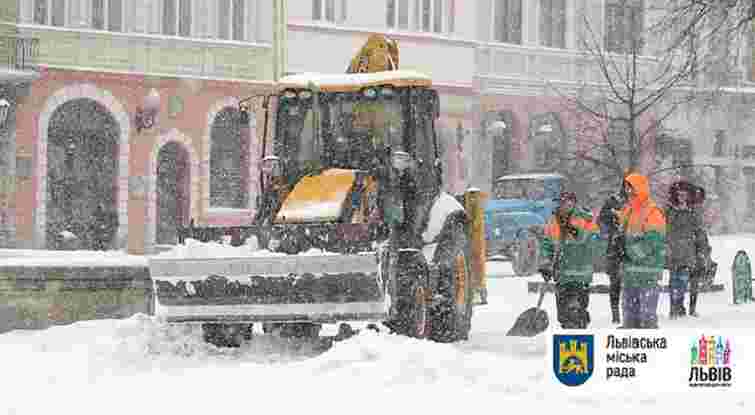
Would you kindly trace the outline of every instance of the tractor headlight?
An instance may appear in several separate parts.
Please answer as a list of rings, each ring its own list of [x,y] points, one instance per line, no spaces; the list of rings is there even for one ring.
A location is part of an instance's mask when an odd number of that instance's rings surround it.
[[[395,94],[395,90],[391,87],[382,87],[380,91],[382,96],[385,97],[390,98],[394,96]]]
[[[377,98],[378,92],[375,88],[368,88],[364,90],[363,91],[363,95],[368,98],[371,99]]]

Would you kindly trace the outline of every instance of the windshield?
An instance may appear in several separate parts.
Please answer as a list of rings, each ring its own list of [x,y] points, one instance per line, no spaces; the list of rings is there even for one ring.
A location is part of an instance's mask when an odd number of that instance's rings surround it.
[[[494,194],[496,199],[514,199],[537,200],[543,200],[545,196],[545,184],[542,180],[532,179],[508,179],[506,180],[498,181],[495,187]]]
[[[310,167],[329,167],[368,170],[377,162],[377,155],[389,146],[394,151],[406,151],[405,134],[406,92],[391,88],[375,88],[375,97],[369,97],[362,93],[323,93],[318,96],[320,112],[312,111],[314,97],[300,97],[307,94],[284,94],[281,98],[278,115],[279,119],[279,130],[276,153],[291,169],[301,170]]]

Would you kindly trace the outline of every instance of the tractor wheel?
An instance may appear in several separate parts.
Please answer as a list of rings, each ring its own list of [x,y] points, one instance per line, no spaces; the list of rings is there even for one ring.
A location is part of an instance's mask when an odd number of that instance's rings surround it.
[[[447,246],[451,251],[445,251],[440,254],[436,253],[436,259],[444,262],[435,264],[440,268],[440,278],[438,282],[438,293],[442,301],[434,307],[431,314],[431,340],[444,343],[467,340],[470,332],[473,306],[473,289],[471,276],[470,247],[468,240],[462,228],[454,235],[458,239]]]
[[[514,251],[515,255],[513,256],[512,267],[516,276],[523,277],[529,276],[535,274],[539,263],[540,249],[540,241],[534,232],[529,232],[526,238],[521,238],[517,241],[517,245]]]
[[[263,323],[263,333],[268,334],[283,338],[318,338],[322,326],[320,324],[312,323]]]
[[[240,347],[243,342],[252,338],[253,324],[228,324],[208,323],[202,325],[203,335],[205,342],[221,348],[233,348]]]

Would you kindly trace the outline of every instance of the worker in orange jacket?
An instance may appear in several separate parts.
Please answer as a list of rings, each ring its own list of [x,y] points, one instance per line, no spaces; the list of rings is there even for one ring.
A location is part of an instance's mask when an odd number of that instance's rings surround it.
[[[623,302],[624,323],[621,328],[638,329],[658,328],[657,310],[659,294],[658,282],[661,278],[665,267],[666,235],[666,222],[663,212],[650,197],[650,189],[647,177],[637,173],[631,173],[624,179],[624,187],[627,197],[627,203],[617,216],[625,234],[625,246],[622,260]]]

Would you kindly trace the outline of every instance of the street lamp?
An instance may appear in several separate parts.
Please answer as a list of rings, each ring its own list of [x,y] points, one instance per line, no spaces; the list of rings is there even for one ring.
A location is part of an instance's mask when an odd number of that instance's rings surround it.
[[[496,135],[501,134],[508,128],[508,125],[503,121],[499,120],[493,122],[488,125],[487,132],[490,134]]]
[[[137,133],[139,133],[143,130],[152,128],[155,124],[160,107],[160,94],[153,88],[146,97],[145,97],[141,106],[137,107],[135,122],[137,129]]]
[[[4,98],[3,98],[1,99],[0,100],[0,126],[4,126],[7,120],[9,112],[10,107],[10,103]]]

